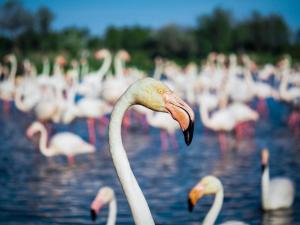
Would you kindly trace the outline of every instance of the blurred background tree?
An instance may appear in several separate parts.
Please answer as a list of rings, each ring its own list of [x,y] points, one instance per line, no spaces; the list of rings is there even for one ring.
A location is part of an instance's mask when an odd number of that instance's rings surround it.
[[[212,51],[223,52],[227,52],[232,50],[232,42],[233,24],[233,20],[230,12],[219,8],[218,8],[213,11],[211,15],[200,16],[197,20],[196,34],[200,57],[206,55]]]
[[[209,52],[214,51],[227,53],[236,52],[246,52],[254,54],[263,62],[274,61],[282,54],[289,53],[296,60],[300,60],[300,29],[293,32],[283,18],[278,14],[263,15],[258,12],[254,12],[247,18],[238,22],[230,11],[218,7],[211,13],[197,17],[195,27],[187,27],[170,24],[158,29],[153,29],[141,26],[119,27],[111,26],[107,28],[103,35],[92,35],[87,28],[70,27],[59,30],[53,30],[52,25],[56,15],[47,7],[41,7],[34,13],[23,6],[21,1],[15,0],[8,0],[0,5],[0,54],[3,55],[9,52],[13,51],[21,56],[35,55],[38,60],[42,54],[55,55],[63,52],[70,57],[79,57],[83,49],[87,49],[91,52],[104,47],[108,48],[113,51],[123,48],[129,51],[132,55],[132,63],[148,70],[153,64],[153,58],[158,55],[184,63],[194,59],[198,60],[206,56]]]

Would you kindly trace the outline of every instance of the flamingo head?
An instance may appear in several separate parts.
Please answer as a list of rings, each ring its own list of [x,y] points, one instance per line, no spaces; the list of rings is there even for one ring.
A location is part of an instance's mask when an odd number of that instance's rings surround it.
[[[134,103],[144,106],[154,111],[165,112],[170,114],[179,124],[184,134],[186,144],[188,145],[192,142],[194,127],[194,118],[195,118],[193,110],[181,99],[164,84],[163,83],[152,78],[145,78],[140,80],[135,83],[130,87],[133,91],[135,100]]]
[[[4,61],[8,62],[12,62],[16,60],[16,56],[13,54],[9,54],[4,57]]]
[[[35,123],[34,121],[26,131],[27,138],[28,137],[30,138],[33,137],[33,135],[40,131],[43,126],[41,123],[36,121]]]
[[[78,61],[74,59],[71,61],[71,64],[72,68],[76,68],[78,65]]]
[[[156,56],[154,60],[156,65],[163,65],[163,59],[161,57],[157,56],[157,58]]]
[[[264,148],[261,152],[261,157],[262,171],[264,171],[264,170],[268,164],[269,162],[269,152],[267,148]]]
[[[205,176],[205,177],[201,179],[197,185],[193,187],[188,196],[188,207],[190,212],[191,212],[196,204],[203,196],[208,195],[213,195],[220,191],[222,189],[222,185],[220,181],[217,177],[211,176]]]
[[[126,62],[130,61],[131,58],[130,57],[129,53],[125,50],[121,50],[117,53],[118,55],[118,56]]]
[[[115,199],[115,197],[114,190],[109,187],[102,187],[98,192],[97,196],[96,197],[92,203],[90,207],[91,218],[94,222],[97,219],[97,215],[102,207],[110,202]]]
[[[87,59],[85,58],[81,58],[80,60],[80,64],[83,65],[87,64]]]
[[[65,66],[67,62],[64,56],[60,55],[56,57],[56,60],[57,64],[61,66]]]
[[[107,54],[109,53],[107,49],[100,49],[102,50],[97,50],[99,51],[95,52],[95,55],[94,55],[97,60],[100,60],[106,57]]]

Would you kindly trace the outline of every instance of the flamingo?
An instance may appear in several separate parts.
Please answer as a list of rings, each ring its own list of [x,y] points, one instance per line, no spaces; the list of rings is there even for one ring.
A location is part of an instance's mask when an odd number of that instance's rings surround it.
[[[295,101],[295,100],[300,98],[300,87],[294,87],[288,88],[289,80],[289,69],[287,68],[283,70],[283,76],[280,84],[279,91],[281,99],[287,102],[291,102]]]
[[[178,147],[177,141],[175,136],[175,132],[179,129],[178,123],[177,123],[168,115],[167,114],[158,112],[156,113],[153,112],[148,109],[146,113],[146,118],[149,125],[153,126],[153,127],[161,129],[161,148],[164,150],[168,149],[168,136],[170,136],[172,142],[173,148],[177,149]]]
[[[274,210],[286,208],[290,208],[292,206],[295,196],[295,188],[293,182],[289,179],[285,177],[282,177],[270,179],[269,170],[269,153],[268,149],[263,149],[261,153],[262,167],[261,185],[262,191],[262,208],[265,210]]]
[[[215,195],[215,199],[213,205],[205,217],[202,223],[204,225],[214,225],[217,218],[221,210],[223,204],[224,196],[223,186],[221,182],[217,177],[213,176],[205,176],[205,177],[201,179],[197,185],[193,187],[189,194],[188,201],[189,207],[189,211],[191,212],[199,199],[206,195]],[[220,224],[223,225],[247,225],[246,223],[239,221],[227,221],[227,222]]]
[[[49,84],[51,79],[50,78],[49,76],[50,72],[50,65],[49,60],[47,57],[43,59],[43,66],[42,73],[39,75],[38,75],[36,79],[39,85],[47,85]]]
[[[127,199],[136,225],[153,225],[154,223],[150,210],[143,194],[132,171],[122,142],[121,131],[121,127],[122,119],[126,111],[131,105],[140,104],[152,110],[157,111],[170,113],[174,119],[178,121],[181,128],[184,134],[186,144],[189,145],[191,143],[193,135],[194,119],[194,113],[191,108],[162,83],[151,78],[144,78],[132,84],[120,98],[114,107],[109,126],[109,143],[111,156],[120,182]]]
[[[10,107],[10,101],[12,101],[14,97],[15,87],[15,78],[17,70],[17,60],[15,55],[11,54],[9,56],[8,54],[5,58],[11,65],[11,67],[8,79],[0,83],[0,100],[1,98],[4,102],[4,107],[5,111],[9,111]]]
[[[47,131],[42,123],[36,121],[32,123],[26,132],[27,136],[31,138],[35,133],[40,133],[41,135],[39,142],[39,147],[42,154],[47,157],[52,157],[58,155],[63,155],[67,156],[69,162],[71,165],[74,161],[74,156],[80,154],[92,153],[95,152],[95,147],[92,145],[84,141],[82,138],[75,134],[70,132],[62,132],[54,135],[51,139],[47,147]]]
[[[101,49],[95,53],[95,58],[98,60],[104,59],[104,60],[100,68],[95,72],[90,73],[85,75],[81,84],[78,85],[78,93],[87,97],[93,97],[95,98],[99,96],[101,92],[102,88],[102,81],[104,77],[104,76],[108,71],[112,62],[112,57],[110,51],[106,49]],[[85,73],[85,67],[83,67],[82,72]]]
[[[36,116],[39,121],[50,121],[50,120],[58,122],[60,113],[60,106],[64,104],[61,103],[62,99],[62,95],[61,91],[58,86],[53,87],[51,86],[44,86],[42,92],[43,92],[43,96],[34,108],[34,112]]]
[[[235,119],[236,123],[235,127],[235,131],[238,138],[241,136],[244,136],[244,132],[248,130],[251,131],[250,127],[248,122],[255,121],[256,121],[259,119],[259,115],[256,111],[251,108],[246,104],[241,102],[234,102],[230,104],[229,104],[227,108]]]
[[[83,117],[87,118],[87,123],[90,141],[93,145],[96,141],[95,126],[95,119],[98,119],[105,124],[109,123],[108,122],[105,115],[111,112],[112,108],[109,104],[102,100],[97,98],[85,97],[81,98],[75,105],[75,90],[71,87],[68,91],[68,95],[67,104],[65,105],[65,109],[62,116],[62,122],[67,124],[71,122],[76,117]],[[102,124],[100,128],[102,134]]]
[[[210,129],[211,129],[215,131],[223,131],[228,132],[233,130],[237,123],[236,119],[235,119],[230,111],[226,109],[219,109],[219,110],[215,112],[210,116],[209,115],[208,111],[210,107],[209,103],[205,97],[203,96],[200,100],[199,110],[203,124]]]
[[[24,112],[27,112],[34,108],[36,104],[40,101],[41,97],[41,94],[37,86],[33,83],[32,82],[30,87],[29,85],[30,85],[28,81],[28,84],[23,85],[18,87],[15,92],[15,101],[16,107],[20,110]]]
[[[97,215],[102,207],[107,204],[109,204],[109,213],[107,221],[107,225],[115,225],[116,221],[117,211],[117,203],[114,190],[112,188],[108,187],[104,187],[100,188],[97,194],[90,207],[91,217],[91,218],[94,222],[97,218]]]
[[[125,91],[126,89],[129,85],[127,82],[126,78],[124,76],[124,65],[123,65],[125,62],[130,60],[130,55],[125,50],[121,50],[115,55],[114,65],[116,76],[114,77],[110,77],[103,81],[102,90],[102,96],[104,100],[111,104],[114,104],[118,99]]]
[[[111,112],[112,108],[111,106],[104,101],[99,99],[89,98],[83,98],[76,104],[77,110],[77,116],[80,117],[86,117],[87,119],[88,130],[91,143],[95,143],[96,138],[95,137],[95,120],[96,118],[101,119],[102,122],[106,123],[105,115]]]

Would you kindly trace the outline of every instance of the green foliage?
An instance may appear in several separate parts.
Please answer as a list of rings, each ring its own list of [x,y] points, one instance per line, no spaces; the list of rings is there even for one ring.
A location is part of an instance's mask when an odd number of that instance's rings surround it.
[[[206,54],[211,51],[226,52],[231,49],[232,37],[232,32],[233,28],[231,15],[230,12],[219,8],[218,8],[213,11],[212,15],[206,15],[198,18],[198,25],[196,29],[196,34],[199,46],[200,55],[202,53]]]
[[[70,27],[55,32],[51,28],[55,15],[46,7],[41,7],[36,12],[32,12],[23,7],[22,3],[17,0],[8,0],[0,5],[0,54],[5,54],[12,51],[16,52],[20,57],[26,55],[40,61],[43,55],[53,56],[62,53],[70,57],[80,58],[83,52],[91,57],[94,51],[101,48],[108,48],[114,52],[120,49],[125,49],[129,51],[132,57],[131,63],[147,70],[153,66],[153,58],[157,56],[168,57],[181,64],[193,60],[197,62],[201,58],[205,57],[212,51],[228,53],[235,52],[250,52],[259,62],[274,61],[282,54],[288,53],[296,59],[300,60],[300,29],[293,34],[283,18],[277,14],[262,15],[258,12],[253,12],[250,17],[237,22],[230,11],[218,8],[211,13],[197,18],[196,27],[184,27],[173,24],[167,25],[159,29],[153,29],[139,26],[121,27],[109,26],[102,36],[91,35],[87,28]],[[91,65],[98,66],[99,62],[91,59]]]
[[[181,28],[176,25],[169,25],[164,27],[159,30],[154,34],[154,38],[156,45],[156,49],[155,53],[156,55],[160,55],[166,57],[172,57],[189,58],[195,54],[196,52],[197,46],[196,41],[191,31],[187,29]]]
[[[20,1],[16,0],[11,0],[4,2],[0,9],[0,29],[2,32],[6,32],[9,36],[14,37],[21,32],[27,29],[31,29],[34,25],[33,18],[32,14],[25,9],[23,7]]]
[[[49,33],[51,29],[51,24],[54,18],[54,16],[52,12],[46,7],[42,7],[40,8],[39,8],[36,14],[36,23],[37,29],[41,34],[45,34],[44,35]]]

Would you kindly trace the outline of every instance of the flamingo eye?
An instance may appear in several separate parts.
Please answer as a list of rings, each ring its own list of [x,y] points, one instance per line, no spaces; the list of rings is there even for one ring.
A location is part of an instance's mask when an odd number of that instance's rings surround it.
[[[163,90],[162,89],[158,89],[158,93],[161,94],[163,94]]]

